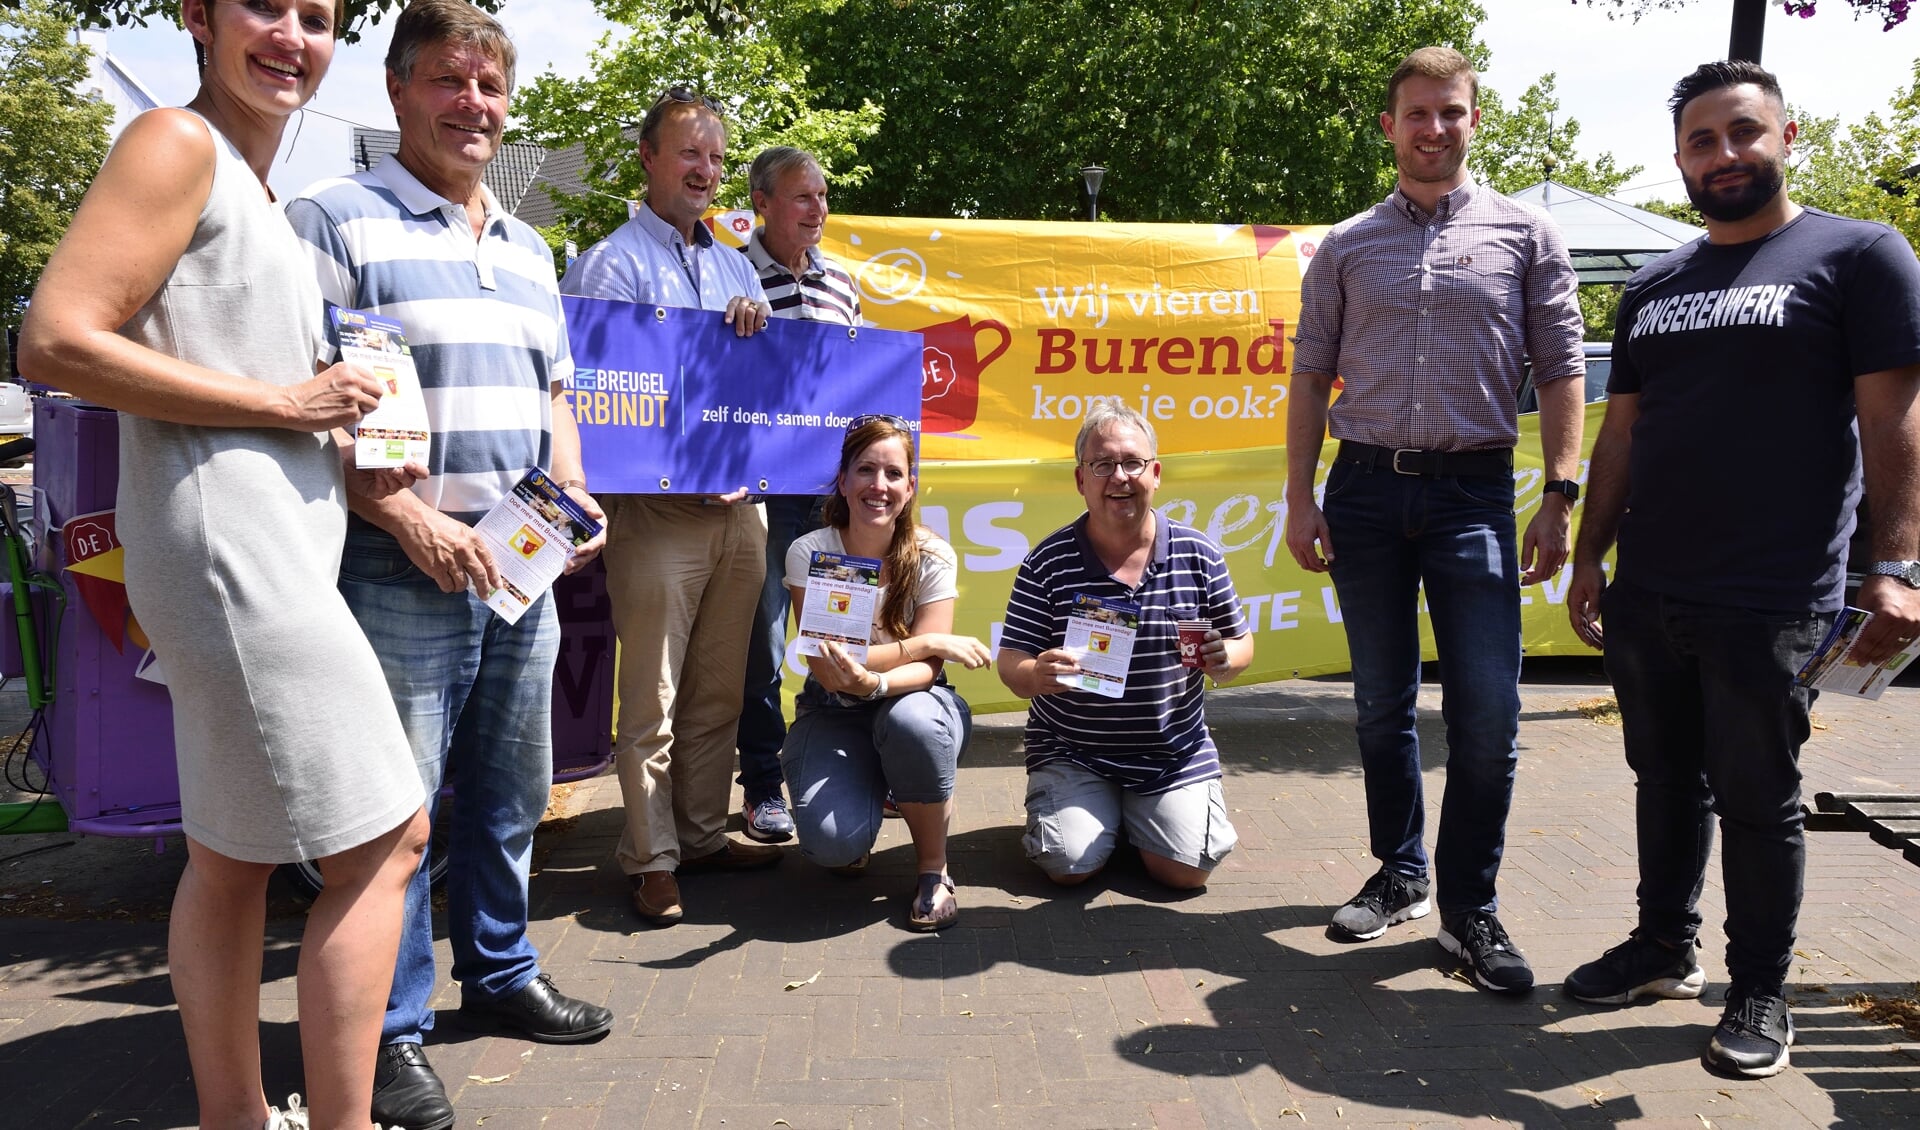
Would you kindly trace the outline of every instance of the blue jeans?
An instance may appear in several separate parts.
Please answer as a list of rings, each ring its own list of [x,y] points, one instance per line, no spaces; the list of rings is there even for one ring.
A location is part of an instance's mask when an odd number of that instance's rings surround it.
[[[1693,942],[1702,921],[1697,909],[1712,846],[1714,814],[1720,817],[1729,978],[1736,984],[1777,992],[1789,969],[1802,892],[1805,856],[1797,755],[1810,732],[1809,712],[1815,693],[1794,684],[1794,676],[1827,632],[1833,613],[1759,611],[1680,600],[1621,582],[1607,587],[1601,599],[1606,669],[1618,695],[1627,761],[1636,774],[1636,820],[1640,877],[1638,933],[1678,946]]]
[[[1436,852],[1437,900],[1444,917],[1497,908],[1496,886],[1517,761],[1520,619],[1513,483],[1510,476],[1415,476],[1338,460],[1328,474],[1323,507],[1335,553],[1331,570],[1350,649],[1372,853],[1388,869],[1413,877],[1425,877],[1423,767],[1414,717],[1421,670],[1420,601],[1422,584],[1438,655],[1448,759]]]
[[[787,733],[781,694],[791,600],[785,581],[786,555],[795,539],[819,526],[819,499],[810,495],[771,495],[764,500],[768,532],[766,554],[767,570],[750,638],[743,702],[737,737],[740,771],[736,782],[742,786],[745,802],[750,806],[780,793],[782,782],[780,755]]]
[[[339,588],[379,656],[434,809],[443,775],[451,767],[454,806],[448,830],[447,927],[454,957],[452,975],[469,995],[496,1000],[519,991],[539,974],[537,951],[526,935],[532,837],[549,797],[552,770],[551,687],[561,633],[551,596],[544,596],[511,626],[467,593],[445,594],[411,563],[391,536],[357,527],[347,537]],[[436,983],[427,859],[408,888],[398,960],[382,1030],[382,1043],[417,1042],[435,1021],[429,1002]]]
[[[819,684],[809,681],[781,758],[794,803],[793,813],[800,850],[807,859],[827,867],[849,866],[873,848],[882,825],[884,799],[890,790],[896,802],[939,804],[952,796],[958,760],[970,735],[971,712],[964,700],[944,683],[874,703],[834,704]]]

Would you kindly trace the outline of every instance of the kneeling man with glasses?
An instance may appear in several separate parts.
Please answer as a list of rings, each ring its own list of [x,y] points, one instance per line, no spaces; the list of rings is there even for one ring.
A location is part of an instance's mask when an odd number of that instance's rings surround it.
[[[1058,884],[1079,884],[1105,867],[1123,830],[1153,878],[1176,889],[1199,889],[1238,840],[1222,800],[1219,757],[1205,723],[1203,675],[1223,684],[1243,673],[1254,655],[1252,639],[1220,550],[1207,536],[1152,509],[1161,473],[1152,426],[1131,408],[1109,402],[1089,410],[1077,437],[1075,478],[1088,512],[1040,542],[1021,565],[1009,601],[997,658],[997,672],[1011,691],[1031,701],[1025,734],[1027,785],[1026,853]]]

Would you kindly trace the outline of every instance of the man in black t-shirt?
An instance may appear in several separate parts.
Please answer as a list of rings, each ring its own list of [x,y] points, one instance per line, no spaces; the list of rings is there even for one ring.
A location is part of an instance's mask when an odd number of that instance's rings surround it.
[[[1920,416],[1909,407],[1920,388],[1920,262],[1897,231],[1793,205],[1783,187],[1785,161],[1796,134],[1775,77],[1751,62],[1702,65],[1674,87],[1676,161],[1709,235],[1662,258],[1630,279],[1618,314],[1608,408],[1593,455],[1567,606],[1578,634],[1604,652],[1623,714],[1626,758],[1636,774],[1639,924],[1628,940],[1567,976],[1567,994],[1595,1004],[1700,996],[1706,979],[1695,958],[1698,908],[1717,813],[1720,819],[1727,916],[1728,1004],[1704,1054],[1711,1069],[1753,1078],[1787,1067],[1794,1027],[1783,995],[1803,885],[1804,845],[1797,762],[1813,695],[1793,680],[1842,607],[1847,545],[1863,486],[1874,515],[1869,575],[1857,601],[1874,615],[1855,652],[1870,662],[1888,657],[1920,633],[1920,500],[1912,452],[1920,448]],[[1608,586],[1601,561],[1618,536],[1617,568]]]

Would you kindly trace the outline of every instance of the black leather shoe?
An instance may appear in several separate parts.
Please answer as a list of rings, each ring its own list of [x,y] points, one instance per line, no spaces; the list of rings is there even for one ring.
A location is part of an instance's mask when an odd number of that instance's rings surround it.
[[[402,1130],[447,1130],[455,1124],[455,1114],[443,1085],[429,1063],[419,1043],[400,1042],[381,1046],[377,1060],[371,1109],[372,1120],[381,1126]]]
[[[490,1001],[463,992],[459,1018],[471,1028],[510,1029],[539,1043],[584,1043],[603,1037],[610,1030],[613,1017],[608,1009],[562,995],[554,986],[550,976],[542,973],[518,992],[502,1000]]]

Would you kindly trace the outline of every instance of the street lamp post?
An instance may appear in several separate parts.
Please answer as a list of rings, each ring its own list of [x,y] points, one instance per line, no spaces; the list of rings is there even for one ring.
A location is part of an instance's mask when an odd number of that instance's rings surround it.
[[[1098,198],[1100,189],[1106,170],[1099,165],[1090,165],[1081,168],[1080,173],[1088,195],[1088,204],[1087,221],[1098,221]]]
[[[1767,3],[1763,0],[1734,0],[1728,58],[1759,63],[1761,59]]]

